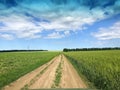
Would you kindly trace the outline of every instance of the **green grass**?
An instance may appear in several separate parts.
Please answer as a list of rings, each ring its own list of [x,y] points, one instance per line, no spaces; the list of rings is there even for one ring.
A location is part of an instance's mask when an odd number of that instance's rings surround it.
[[[74,52],[70,52],[64,53],[68,58],[76,69],[81,76],[81,74],[83,75],[94,85],[92,86],[96,86],[98,89],[107,90],[120,90],[120,51],[118,50],[112,50],[108,51],[86,51]]]
[[[12,82],[12,81],[16,81],[15,80],[29,72],[42,65],[49,61],[54,57],[60,53],[56,52],[13,52],[9,53],[5,52],[7,53],[0,53],[0,88],[1,88],[6,85]]]
[[[58,66],[56,70],[55,78],[54,83],[51,88],[58,88],[61,80],[62,74],[62,61],[61,61]]]

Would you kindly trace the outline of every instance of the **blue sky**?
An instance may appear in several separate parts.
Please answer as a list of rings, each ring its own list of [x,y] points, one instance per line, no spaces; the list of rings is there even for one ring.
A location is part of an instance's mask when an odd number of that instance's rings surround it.
[[[99,47],[120,47],[120,0],[0,0],[0,50],[9,49],[40,49],[57,50],[61,50],[64,48],[81,48],[86,47],[84,48]]]

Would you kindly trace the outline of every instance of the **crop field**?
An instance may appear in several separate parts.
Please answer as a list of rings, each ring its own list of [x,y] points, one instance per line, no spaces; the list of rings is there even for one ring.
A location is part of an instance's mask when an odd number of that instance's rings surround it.
[[[101,51],[82,51],[61,52],[8,52],[0,53],[0,89],[4,87],[5,90],[27,90],[38,89],[45,88],[43,89],[58,88],[71,89],[89,90],[97,90],[95,89],[102,90],[120,90],[120,51],[118,50],[103,50]]]
[[[107,51],[86,51],[72,52],[68,52],[64,53],[76,69],[78,72],[80,76],[85,76],[88,81],[94,85],[92,86],[94,86],[99,89],[106,90],[120,90],[120,51],[118,50],[107,50],[109,51],[105,50]]]
[[[14,81],[20,77],[31,71],[40,66],[46,63],[51,60],[51,59],[57,55],[58,55],[58,52],[10,52],[12,53],[8,52],[10,53],[4,52],[6,53],[0,53],[0,88],[12,82],[13,81]]]

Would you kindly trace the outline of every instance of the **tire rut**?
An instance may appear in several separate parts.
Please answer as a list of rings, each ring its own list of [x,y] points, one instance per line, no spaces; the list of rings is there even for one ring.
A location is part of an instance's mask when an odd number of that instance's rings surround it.
[[[56,59],[49,67],[39,78],[36,82],[29,87],[29,89],[33,89],[46,88],[51,88],[52,85],[54,81],[55,76],[55,72],[61,60],[61,55],[59,55],[57,59],[56,57]]]

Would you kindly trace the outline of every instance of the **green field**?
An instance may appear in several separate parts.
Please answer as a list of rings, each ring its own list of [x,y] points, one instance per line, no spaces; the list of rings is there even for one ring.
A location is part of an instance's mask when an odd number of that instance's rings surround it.
[[[97,88],[101,90],[101,89],[104,90],[120,90],[120,51],[118,50],[111,50],[107,51],[86,51],[72,52],[68,52],[64,53],[68,58],[74,66],[78,72],[81,76],[85,76],[86,79],[91,82],[91,84]]]
[[[1,88],[6,85],[13,81],[15,81],[15,80],[29,72],[42,65],[49,61],[54,57],[60,53],[56,52],[8,52],[10,53],[4,52],[6,53],[0,53],[0,88]]]
[[[64,53],[73,65],[78,72],[79,74],[90,87],[88,88],[96,88],[102,90],[120,90],[120,51],[118,50],[107,50],[105,51],[87,51],[69,52],[64,52]],[[59,52],[3,52],[5,53],[0,53],[0,88],[8,84],[31,71],[44,64],[51,60],[54,57],[60,54]]]

